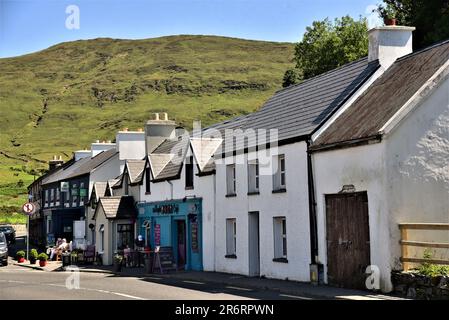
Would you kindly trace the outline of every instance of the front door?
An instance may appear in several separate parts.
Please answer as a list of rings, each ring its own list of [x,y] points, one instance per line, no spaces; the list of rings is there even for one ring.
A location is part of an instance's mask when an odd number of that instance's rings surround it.
[[[366,289],[365,284],[366,275],[365,272],[367,266],[370,265],[370,245],[369,228],[368,199],[366,191],[361,193],[346,193],[326,196],[326,211],[327,243],[328,283],[335,286],[348,288],[361,289]]]
[[[179,269],[183,269],[185,268],[186,260],[186,224],[184,220],[178,220],[177,223],[177,265]]]
[[[259,235],[259,212],[250,212],[249,215],[248,226],[249,230],[248,235],[249,233],[249,276],[253,276],[255,277],[260,275],[260,258]]]

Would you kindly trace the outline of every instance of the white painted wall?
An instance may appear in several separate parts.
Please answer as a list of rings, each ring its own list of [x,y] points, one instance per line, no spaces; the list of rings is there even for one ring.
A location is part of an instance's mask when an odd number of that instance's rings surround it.
[[[300,142],[279,147],[279,154],[285,154],[286,164],[286,193],[272,193],[272,174],[260,175],[260,195],[248,195],[247,158],[253,159],[257,156],[253,153],[246,154],[244,164],[236,164],[237,197],[226,197],[226,169],[225,164],[217,164],[217,172],[216,241],[215,253],[216,257],[216,271],[249,275],[248,236],[248,212],[259,211],[260,243],[260,275],[270,278],[287,279],[301,281],[309,281],[310,246],[308,197],[307,162],[306,143]],[[274,242],[273,217],[285,216],[287,227],[287,255],[288,263],[273,262],[274,254]],[[237,230],[237,246],[236,251],[237,259],[225,258],[226,252],[226,218],[236,218]],[[233,159],[227,158],[226,162],[232,163]]]
[[[337,193],[341,190],[343,185],[353,184],[357,191],[367,191],[368,195],[371,250],[371,264],[379,266],[381,273],[381,289],[386,292],[391,291],[390,271],[401,267],[399,262],[400,252],[398,222],[449,222],[449,80],[446,81],[426,99],[386,137],[382,143],[338,150],[313,153],[313,160],[317,208],[319,247],[319,258],[326,268],[327,261],[325,195]],[[423,233],[419,236],[416,232],[411,234],[416,240],[435,241],[449,241],[449,235],[445,233]],[[410,251],[417,257],[422,257],[422,250]],[[443,253],[439,258],[447,257],[447,253]]]
[[[110,180],[108,179],[113,179],[120,175],[120,168],[119,155],[117,154],[112,157],[96,168],[90,173],[89,184],[89,194],[91,194],[94,182],[104,182]]]
[[[146,154],[145,145],[145,133],[137,131],[119,131],[116,135],[116,148],[119,153],[120,165],[120,172],[124,172],[123,171],[124,166],[127,159],[134,159],[139,160],[144,158]]]
[[[100,142],[96,142],[91,144],[92,157],[94,157],[100,153],[116,147],[115,143]]]

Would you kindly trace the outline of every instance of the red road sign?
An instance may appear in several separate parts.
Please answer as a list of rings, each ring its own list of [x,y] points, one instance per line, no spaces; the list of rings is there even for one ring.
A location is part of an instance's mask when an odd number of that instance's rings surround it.
[[[22,207],[23,212],[28,215],[32,215],[35,211],[35,207],[33,203],[25,203]]]

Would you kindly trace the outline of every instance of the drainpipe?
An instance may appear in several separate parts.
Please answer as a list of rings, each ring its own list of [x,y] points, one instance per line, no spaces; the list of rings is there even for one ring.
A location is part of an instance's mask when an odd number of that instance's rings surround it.
[[[214,264],[213,271],[216,272],[216,174],[214,174],[213,177],[213,201],[214,219],[214,226],[213,228],[214,232],[213,245],[214,251],[213,249],[214,255]]]
[[[307,160],[308,182],[309,211],[310,233],[311,255],[311,264],[316,264],[318,255],[318,244],[317,227],[316,206],[315,191],[313,175],[312,156],[310,150],[311,141],[309,138],[307,141]]]
[[[173,200],[173,183],[169,180],[167,180],[167,184],[168,182],[170,186],[170,196],[171,196],[170,200]]]

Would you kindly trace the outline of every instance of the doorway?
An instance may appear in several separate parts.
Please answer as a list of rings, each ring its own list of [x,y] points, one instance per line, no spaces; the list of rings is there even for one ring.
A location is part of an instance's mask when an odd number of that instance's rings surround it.
[[[177,225],[177,265],[178,269],[185,269],[186,261],[186,224],[184,220],[178,220],[176,221]]]
[[[260,276],[260,250],[259,227],[259,212],[250,212],[249,215],[248,225],[249,245],[249,276],[256,277]]]
[[[366,192],[359,193],[345,193],[333,195],[326,195],[325,199],[326,203],[327,248],[328,283],[335,286],[356,289],[366,289],[365,284],[366,275],[365,270],[370,264],[370,243],[369,228],[368,197]]]

